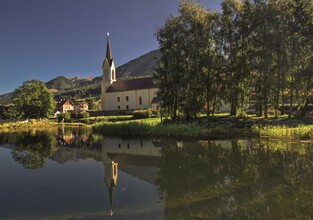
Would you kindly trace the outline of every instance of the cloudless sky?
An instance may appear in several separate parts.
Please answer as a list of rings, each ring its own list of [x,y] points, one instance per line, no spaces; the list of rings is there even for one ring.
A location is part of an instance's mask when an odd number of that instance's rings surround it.
[[[148,52],[159,47],[155,35],[157,28],[163,26],[166,19],[171,15],[177,15],[179,0],[0,0],[0,94],[11,92],[26,80],[37,79],[46,82],[60,75],[68,77],[96,77],[102,74],[101,66],[105,56],[106,44],[106,33],[110,31],[110,36],[112,52],[116,65],[119,66]],[[222,0],[200,0],[202,5],[213,10],[220,10],[220,4]]]

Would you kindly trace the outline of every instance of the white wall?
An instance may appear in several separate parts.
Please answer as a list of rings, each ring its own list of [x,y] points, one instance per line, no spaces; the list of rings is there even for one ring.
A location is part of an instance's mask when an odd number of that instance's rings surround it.
[[[152,88],[154,89],[135,90],[119,92],[111,92],[106,94],[107,99],[106,104],[106,110],[118,110],[118,106],[120,106],[120,110],[127,110],[127,105],[129,106],[129,110],[141,109],[150,108],[152,107],[151,102],[153,98],[157,96],[157,94],[156,96],[158,89],[156,88]],[[139,97],[143,98],[142,99],[142,104],[140,105],[139,101]],[[120,97],[120,101],[118,103],[118,97]],[[126,98],[126,97],[128,96],[128,102]]]

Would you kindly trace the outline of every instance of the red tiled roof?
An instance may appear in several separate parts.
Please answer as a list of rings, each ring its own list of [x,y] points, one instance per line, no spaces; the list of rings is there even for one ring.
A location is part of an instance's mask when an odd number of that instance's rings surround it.
[[[147,89],[156,88],[156,87],[153,82],[153,77],[144,77],[146,78],[142,78],[127,80],[118,80],[111,85],[107,88],[106,92],[118,92],[122,91],[139,90]]]

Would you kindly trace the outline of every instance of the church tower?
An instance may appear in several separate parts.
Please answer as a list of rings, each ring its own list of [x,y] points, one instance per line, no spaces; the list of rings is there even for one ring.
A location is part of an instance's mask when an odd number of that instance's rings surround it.
[[[101,109],[102,111],[107,110],[107,105],[106,107],[107,99],[106,90],[112,83],[116,81],[116,74],[115,65],[111,50],[110,41],[110,37],[108,32],[107,35],[107,41],[106,56],[103,62],[102,68],[103,76],[102,74],[101,89]]]
[[[102,142],[103,166],[104,164],[104,181],[108,191],[109,198],[110,212],[111,217],[113,214],[113,203],[114,191],[117,183],[118,175],[118,163],[114,162],[108,155],[107,148],[108,145],[106,141],[104,139]]]

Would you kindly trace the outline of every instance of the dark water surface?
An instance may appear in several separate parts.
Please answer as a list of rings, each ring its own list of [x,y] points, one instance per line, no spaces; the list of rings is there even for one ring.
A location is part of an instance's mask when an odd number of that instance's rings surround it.
[[[0,134],[0,219],[313,219],[313,144],[250,139],[232,140],[196,140],[190,141],[154,139],[150,140],[135,140],[110,138],[92,134],[90,130],[82,129],[61,128],[48,132],[31,131],[29,132]]]

